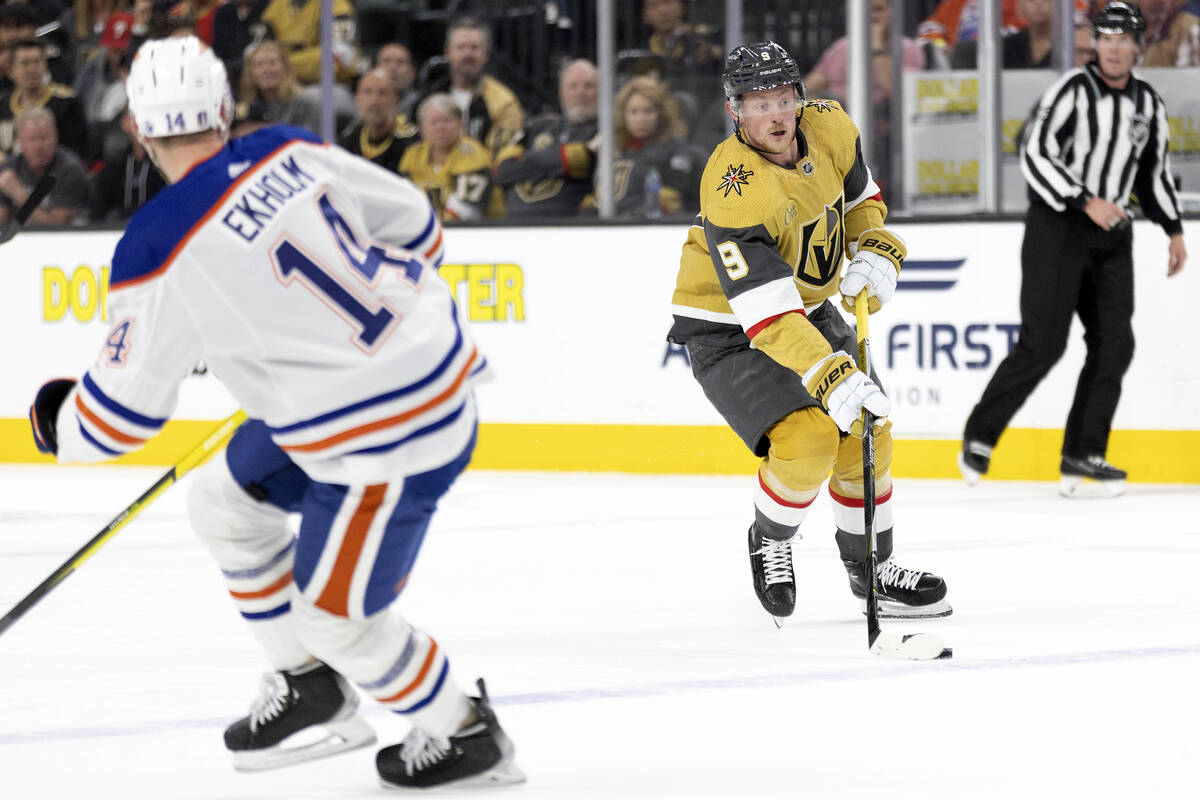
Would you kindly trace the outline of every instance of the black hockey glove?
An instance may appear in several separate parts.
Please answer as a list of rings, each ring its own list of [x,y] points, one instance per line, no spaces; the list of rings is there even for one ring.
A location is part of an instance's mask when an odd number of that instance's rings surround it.
[[[57,436],[57,418],[60,408],[77,381],[70,379],[54,379],[46,383],[40,388],[30,409],[29,416],[33,435],[37,449],[44,454],[56,455],[58,447]]]

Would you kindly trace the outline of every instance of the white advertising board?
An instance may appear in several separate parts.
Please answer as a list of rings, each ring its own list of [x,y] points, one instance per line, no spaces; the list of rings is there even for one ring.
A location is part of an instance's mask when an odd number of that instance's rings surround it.
[[[481,413],[485,422],[555,424],[721,425],[692,379],[685,355],[664,340],[670,324],[669,303],[685,228],[668,226],[457,230],[447,233],[447,258],[442,271],[471,317],[475,336],[496,369],[497,380],[481,389]],[[896,407],[893,417],[897,437],[956,439],[974,401],[1017,335],[1022,227],[1019,223],[897,224],[911,251],[895,301],[872,319],[873,357]],[[0,417],[23,418],[36,388],[49,376],[81,374],[97,351],[105,330],[99,303],[116,233],[24,234],[2,249],[9,290],[0,295],[0,322],[9,346],[5,359],[6,380],[0,386]],[[1116,428],[1195,430],[1200,393],[1200,360],[1191,356],[1196,298],[1200,297],[1200,224],[1187,223],[1194,261],[1178,278],[1166,280],[1166,239],[1157,227],[1138,221],[1135,230],[1137,351],[1117,414]],[[1016,427],[1061,428],[1084,354],[1078,326],[1064,358],[1013,421]],[[176,417],[214,420],[230,412],[235,405],[210,375],[188,379]]]

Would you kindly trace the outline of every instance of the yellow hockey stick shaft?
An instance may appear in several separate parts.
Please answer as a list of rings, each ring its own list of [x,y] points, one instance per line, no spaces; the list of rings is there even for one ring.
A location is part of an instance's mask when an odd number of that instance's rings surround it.
[[[221,423],[139,497],[124,509],[99,532],[0,619],[0,635],[4,632],[105,544],[121,529],[139,514],[155,499],[186,474],[202,464],[222,447],[247,417],[244,411],[239,410]]]

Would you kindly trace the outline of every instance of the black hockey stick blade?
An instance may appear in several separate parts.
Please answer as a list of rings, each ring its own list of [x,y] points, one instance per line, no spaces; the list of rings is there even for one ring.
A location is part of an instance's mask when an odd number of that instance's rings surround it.
[[[0,245],[15,237],[47,195],[51,192],[57,183],[57,178],[53,175],[48,173],[37,182],[26,200],[18,210],[0,234]]]
[[[879,624],[878,607],[874,520],[876,504],[874,470],[874,416],[865,407],[862,412],[863,440],[864,523],[867,546],[866,567],[867,588],[866,606],[869,652],[880,657],[908,660],[931,660],[952,658],[953,650],[945,646],[939,637],[922,633],[906,635],[883,633]],[[858,366],[863,373],[869,374],[870,366],[868,312],[868,294],[865,288],[856,297],[855,308],[857,328]]]

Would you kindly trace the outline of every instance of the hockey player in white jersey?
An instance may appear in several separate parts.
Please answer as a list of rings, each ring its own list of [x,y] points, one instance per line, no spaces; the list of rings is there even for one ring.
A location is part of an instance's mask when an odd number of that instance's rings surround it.
[[[384,784],[407,787],[520,781],[511,743],[497,724],[481,680],[479,697],[468,697],[454,681],[445,653],[430,636],[409,626],[391,607],[407,579],[438,499],[468,463],[475,442],[476,416],[471,381],[485,365],[444,282],[436,274],[442,251],[441,227],[423,192],[391,173],[295,128],[275,126],[226,142],[232,104],[223,65],[196,37],[150,41],[136,54],[126,86],[138,136],[171,185],[133,217],[113,257],[109,298],[110,330],[98,357],[80,380],[51,380],[38,393],[30,414],[37,446],[64,462],[94,462],[139,448],[173,412],[180,383],[201,358],[252,418],[233,437],[225,454],[197,473],[189,497],[190,520],[217,560],[235,605],[261,642],[274,669],[249,715],[226,730],[225,740],[238,768],[262,770],[373,743],[375,734],[357,713],[357,689],[410,720],[414,729],[401,744],[381,749],[375,761]],[[301,514],[297,536],[287,525],[292,512]]]

